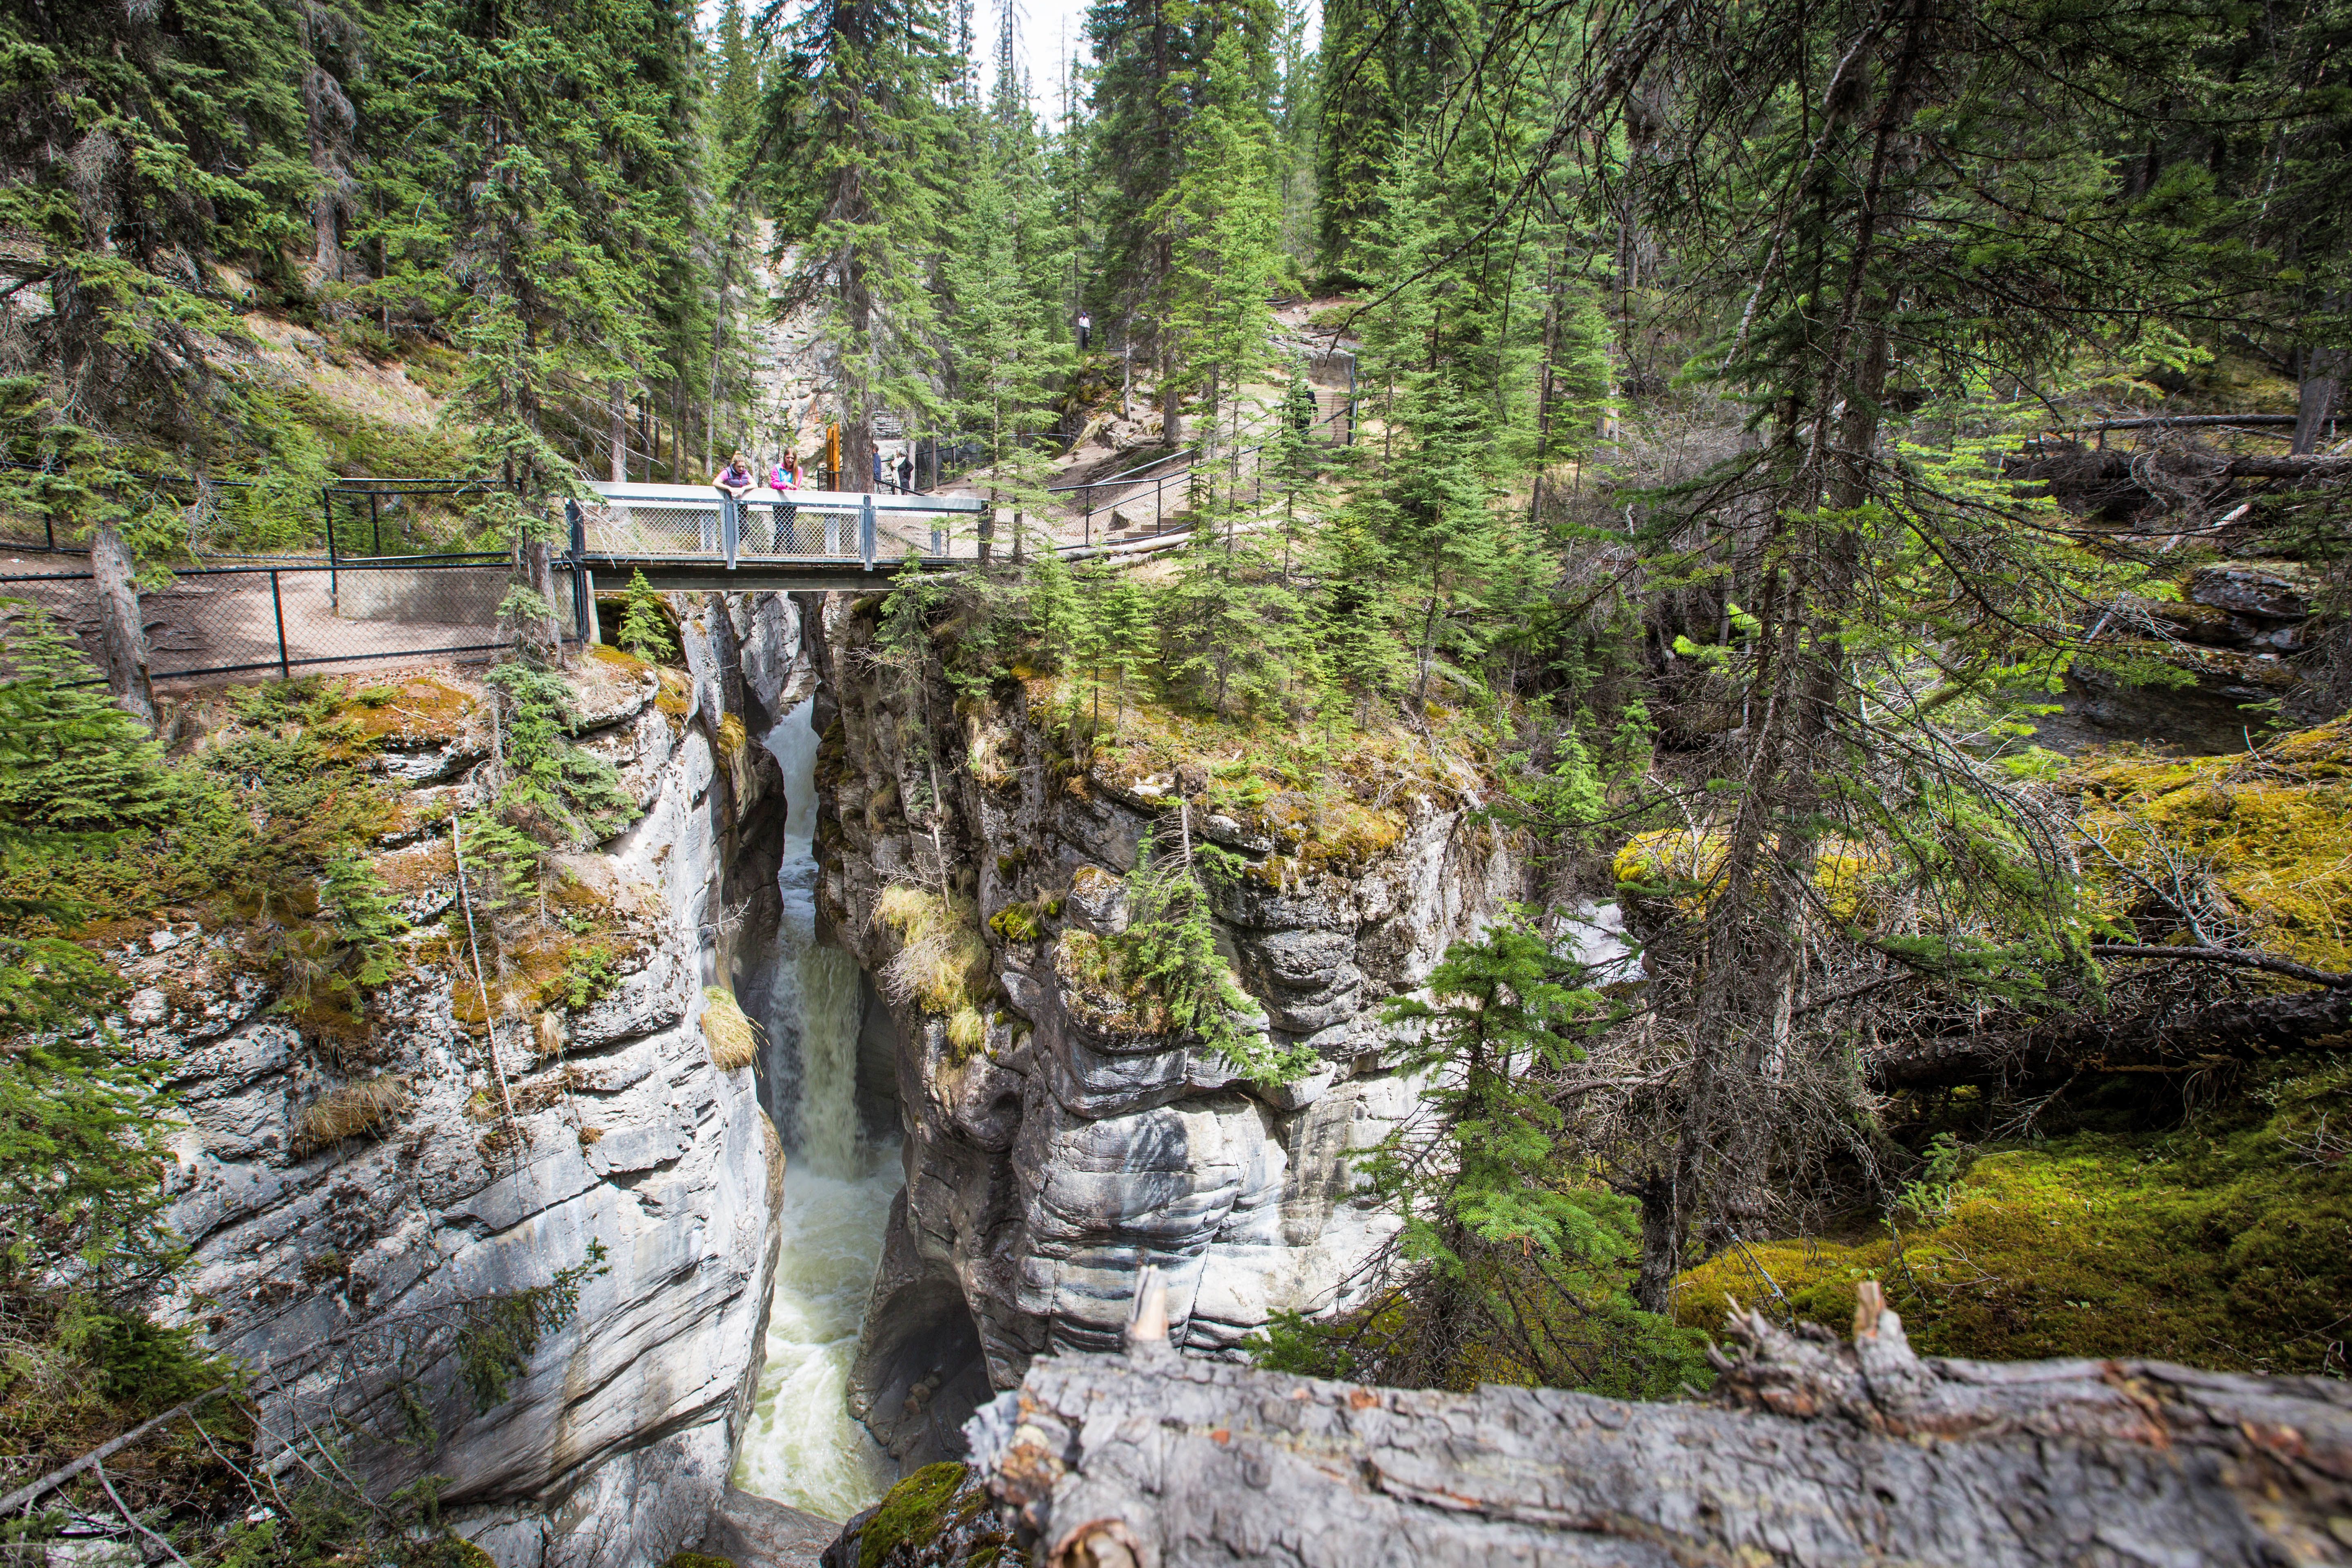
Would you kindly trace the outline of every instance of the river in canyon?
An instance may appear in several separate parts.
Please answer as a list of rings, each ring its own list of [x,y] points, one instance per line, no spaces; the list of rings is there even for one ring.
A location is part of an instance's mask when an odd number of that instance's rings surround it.
[[[767,1023],[770,1081],[787,1132],[782,1252],[771,1301],[764,1362],[754,1410],[737,1449],[735,1484],[831,1520],[843,1521],[877,1500],[896,1477],[896,1466],[846,1410],[845,1394],[890,1207],[902,1181],[897,1144],[866,1136],[856,1098],[862,978],[850,954],[817,940],[814,754],[811,704],[804,703],[774,726],[767,740],[786,780],[787,817],[780,885],[783,900]]]

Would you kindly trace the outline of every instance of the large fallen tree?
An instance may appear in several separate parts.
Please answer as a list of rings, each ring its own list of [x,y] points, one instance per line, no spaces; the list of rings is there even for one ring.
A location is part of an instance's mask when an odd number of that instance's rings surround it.
[[[2018,1089],[2053,1087],[2084,1074],[2195,1070],[2220,1061],[2239,1061],[2316,1047],[2352,1033],[2352,988],[2335,988],[2208,999],[2191,994],[2158,1005],[2111,1012],[2067,1011],[2042,1020],[1916,1032],[1872,1049],[1864,1068],[1874,1086],[1889,1091],[1993,1082]]]
[[[1870,1285],[1851,1345],[1786,1333],[1759,1316],[1734,1317],[1715,1395],[1706,1403],[1633,1404],[1556,1390],[1486,1387],[1471,1394],[1365,1387],[1179,1357],[1145,1326],[1126,1356],[1050,1356],[973,1421],[974,1463],[1055,1568],[1167,1568],[1241,1563],[1368,1565],[1506,1563],[1634,1565],[1906,1563],[1976,1565],[2352,1563],[2352,1389],[2327,1379],[2227,1375],[2146,1362],[1975,1363],[1917,1358]]]

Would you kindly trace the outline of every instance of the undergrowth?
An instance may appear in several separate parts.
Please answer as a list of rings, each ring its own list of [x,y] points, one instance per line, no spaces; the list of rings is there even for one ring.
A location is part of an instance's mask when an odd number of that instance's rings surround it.
[[[1885,1222],[1842,1238],[1774,1241],[1735,1249],[1681,1277],[1677,1317],[1694,1328],[1719,1323],[1727,1297],[1746,1307],[1843,1330],[1851,1323],[1857,1282],[1875,1277],[1922,1352],[1981,1359],[2141,1356],[2233,1370],[2347,1374],[2352,1315],[2352,1163],[2342,1138],[2352,1062],[2338,1057],[2263,1067],[2243,1095],[2170,1131],[2081,1129],[2031,1144],[1984,1147],[1958,1178],[1916,1191]]]

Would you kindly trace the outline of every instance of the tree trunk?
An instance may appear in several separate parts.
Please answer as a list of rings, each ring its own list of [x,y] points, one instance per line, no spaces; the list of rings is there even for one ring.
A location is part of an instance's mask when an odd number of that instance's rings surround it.
[[[610,479],[613,483],[625,483],[628,479],[628,405],[624,382],[612,382],[609,407]]]
[[[2299,387],[2298,407],[2291,447],[2294,456],[2312,455],[2331,417],[2339,389],[2346,356],[2342,350],[2316,348],[2306,354]]]
[[[1032,1362],[1022,1385],[974,1418],[972,1462],[987,1489],[1018,1513],[1038,1560],[1058,1564],[1412,1563],[1438,1568],[1457,1564],[1910,1563],[1994,1568],[2125,1562],[2243,1565],[2342,1562],[2343,1520],[2352,1516],[2352,1409],[2337,1384],[2313,1377],[2228,1375],[2151,1362],[1925,1362],[1911,1352],[1895,1313],[1862,1311],[1851,1346],[1796,1338],[1752,1314],[1727,1324],[1738,1358],[1716,1354],[1721,1380],[1707,1402],[1631,1403],[1550,1388],[1485,1386],[1473,1393],[1372,1388],[1181,1356],[1147,1338],[1124,1356],[1065,1354]]]
[[[131,556],[120,536],[110,525],[100,525],[94,534],[90,559],[101,622],[109,688],[118,704],[152,729],[157,717],[149,668],[149,654]]]
[[[547,618],[536,628],[525,628],[525,636],[537,651],[551,664],[562,662],[563,616],[558,605],[555,577],[552,571],[551,547],[545,540],[529,539],[523,543],[523,562],[529,586],[543,599],[548,606]]]
[[[1161,396],[1163,418],[1163,440],[1171,451],[1181,447],[1183,437],[1180,392],[1175,382],[1173,350],[1163,347],[1161,354],[1162,365]]]

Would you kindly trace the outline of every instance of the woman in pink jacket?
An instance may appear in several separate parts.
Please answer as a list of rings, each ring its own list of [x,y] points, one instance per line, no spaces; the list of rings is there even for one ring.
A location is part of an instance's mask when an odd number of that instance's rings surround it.
[[[788,448],[777,459],[769,477],[769,487],[779,493],[780,499],[773,506],[773,552],[780,555],[791,552],[793,526],[797,511],[797,505],[789,499],[791,493],[801,487],[803,478],[797,453]]]

